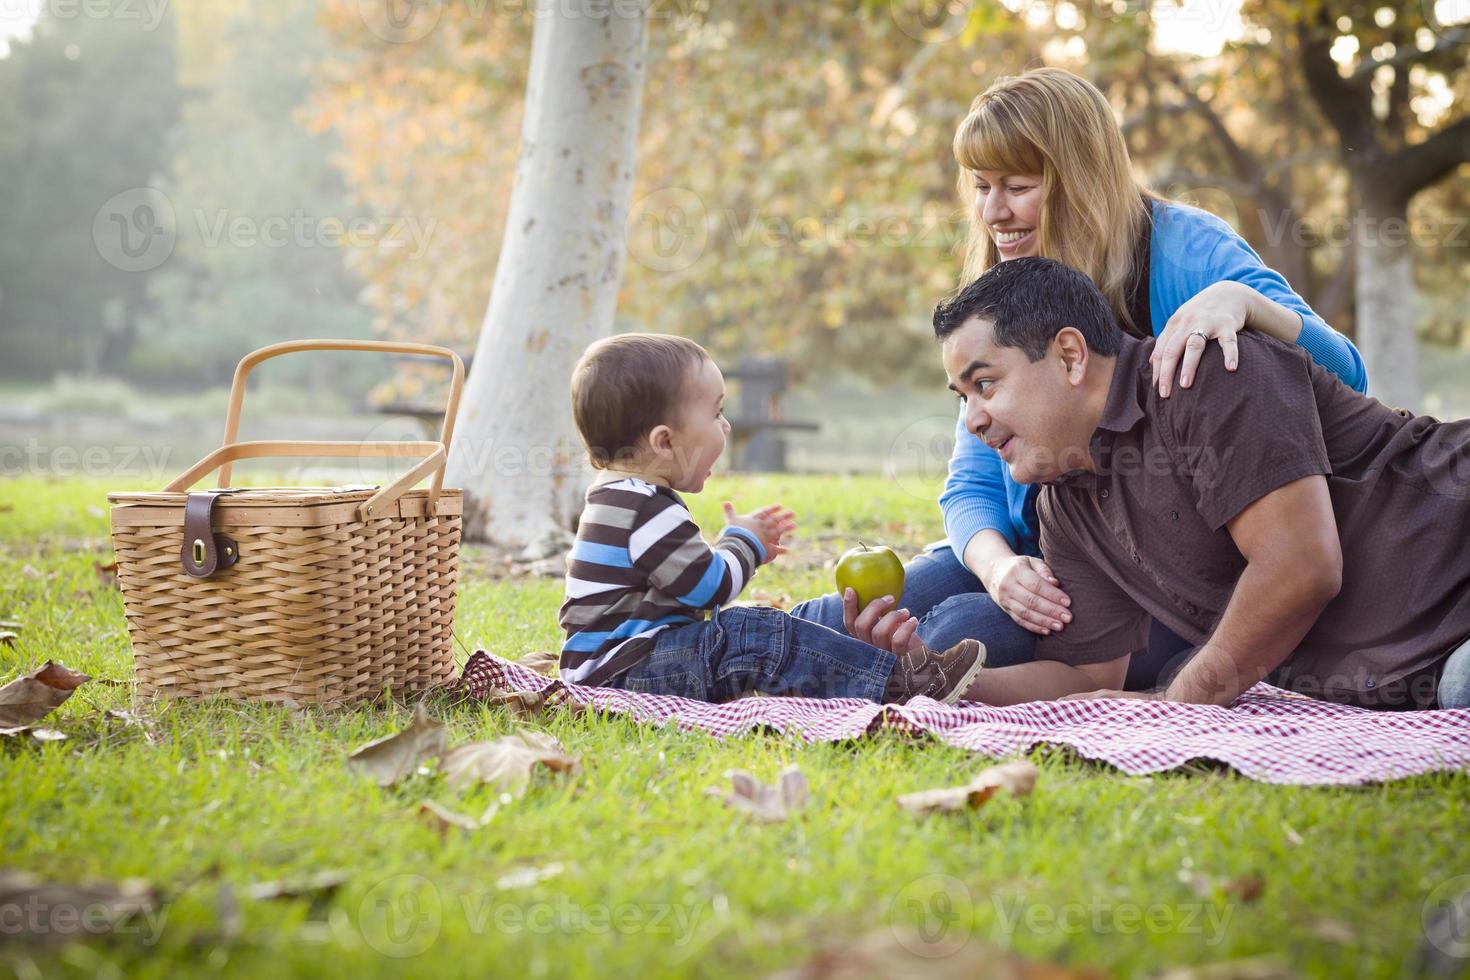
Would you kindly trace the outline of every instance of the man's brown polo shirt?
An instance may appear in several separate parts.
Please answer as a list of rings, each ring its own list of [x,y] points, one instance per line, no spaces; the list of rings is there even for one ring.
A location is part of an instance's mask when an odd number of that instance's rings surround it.
[[[1195,644],[1204,643],[1222,617],[1246,563],[1225,526],[1250,504],[1293,480],[1325,475],[1341,538],[1343,587],[1272,681],[1308,694],[1375,707],[1432,705],[1434,672],[1470,632],[1470,421],[1442,422],[1387,407],[1348,388],[1299,348],[1250,331],[1239,334],[1239,372],[1226,373],[1219,345],[1210,344],[1193,386],[1161,399],[1150,377],[1153,342],[1126,338],[1090,449],[1098,473],[1071,473],[1042,489],[1037,504],[1042,554],[1072,599],[1073,623],[1039,642],[1037,656],[1076,665],[1103,662],[1145,650],[1150,615]]]

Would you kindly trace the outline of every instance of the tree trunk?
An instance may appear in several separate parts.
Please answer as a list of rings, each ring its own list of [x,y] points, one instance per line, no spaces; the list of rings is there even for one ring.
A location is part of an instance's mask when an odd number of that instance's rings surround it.
[[[1362,204],[1352,224],[1356,270],[1355,318],[1357,345],[1369,368],[1370,393],[1388,405],[1417,411],[1421,394],[1416,324],[1416,301],[1406,203],[1386,201],[1360,189],[1354,197]]]
[[[569,529],[580,508],[589,471],[571,420],[569,369],[588,343],[611,332],[625,255],[625,227],[630,203],[647,45],[647,25],[643,5],[611,5],[600,15],[543,0],[537,6],[520,156],[492,292],[458,419],[445,484],[466,490],[465,537],[519,548],[555,529]]]

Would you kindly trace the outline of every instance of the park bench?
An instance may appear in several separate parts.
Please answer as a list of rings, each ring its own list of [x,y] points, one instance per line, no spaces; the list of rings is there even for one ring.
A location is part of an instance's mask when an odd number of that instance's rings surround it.
[[[785,434],[794,431],[818,431],[819,424],[811,421],[789,420],[783,417],[782,399],[788,388],[788,364],[785,358],[746,355],[724,374],[726,379],[737,383],[734,411],[726,411],[731,427],[730,439],[732,468],[738,471],[757,472],[785,472],[787,468]],[[443,406],[421,402],[384,404],[373,407],[375,412],[386,415],[411,417],[419,421],[431,437],[436,434],[443,415]],[[467,372],[472,368],[473,355],[462,355]]]

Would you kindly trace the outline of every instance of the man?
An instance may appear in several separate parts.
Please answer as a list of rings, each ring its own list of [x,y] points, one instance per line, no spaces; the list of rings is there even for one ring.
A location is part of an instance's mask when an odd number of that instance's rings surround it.
[[[1218,348],[1205,353],[1196,384],[1160,399],[1150,377],[1152,343],[1123,335],[1091,280],[1055,261],[1032,258],[999,264],[935,311],[934,325],[951,387],[966,405],[966,428],[998,450],[1019,483],[1044,483],[1037,505],[1043,560],[1072,599],[1073,622],[1039,641],[1035,663],[984,670],[965,696],[997,705],[1070,696],[1143,697],[1227,706],[1260,679],[1325,699],[1378,708],[1470,707],[1470,421],[1445,423],[1393,409],[1350,389],[1296,348],[1250,331],[1239,336],[1239,371],[1227,374]],[[1198,646],[1159,691],[1139,695],[1120,692],[1130,657],[1145,652],[1150,615]],[[887,649],[913,635],[908,617],[876,603],[860,613],[848,607],[849,632]]]

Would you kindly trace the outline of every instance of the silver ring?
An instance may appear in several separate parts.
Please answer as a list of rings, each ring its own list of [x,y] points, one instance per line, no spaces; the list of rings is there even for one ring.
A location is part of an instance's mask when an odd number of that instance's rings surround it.
[[[1189,336],[1200,336],[1207,344],[1209,340],[1209,336],[1202,331],[1196,329],[1190,332]]]

